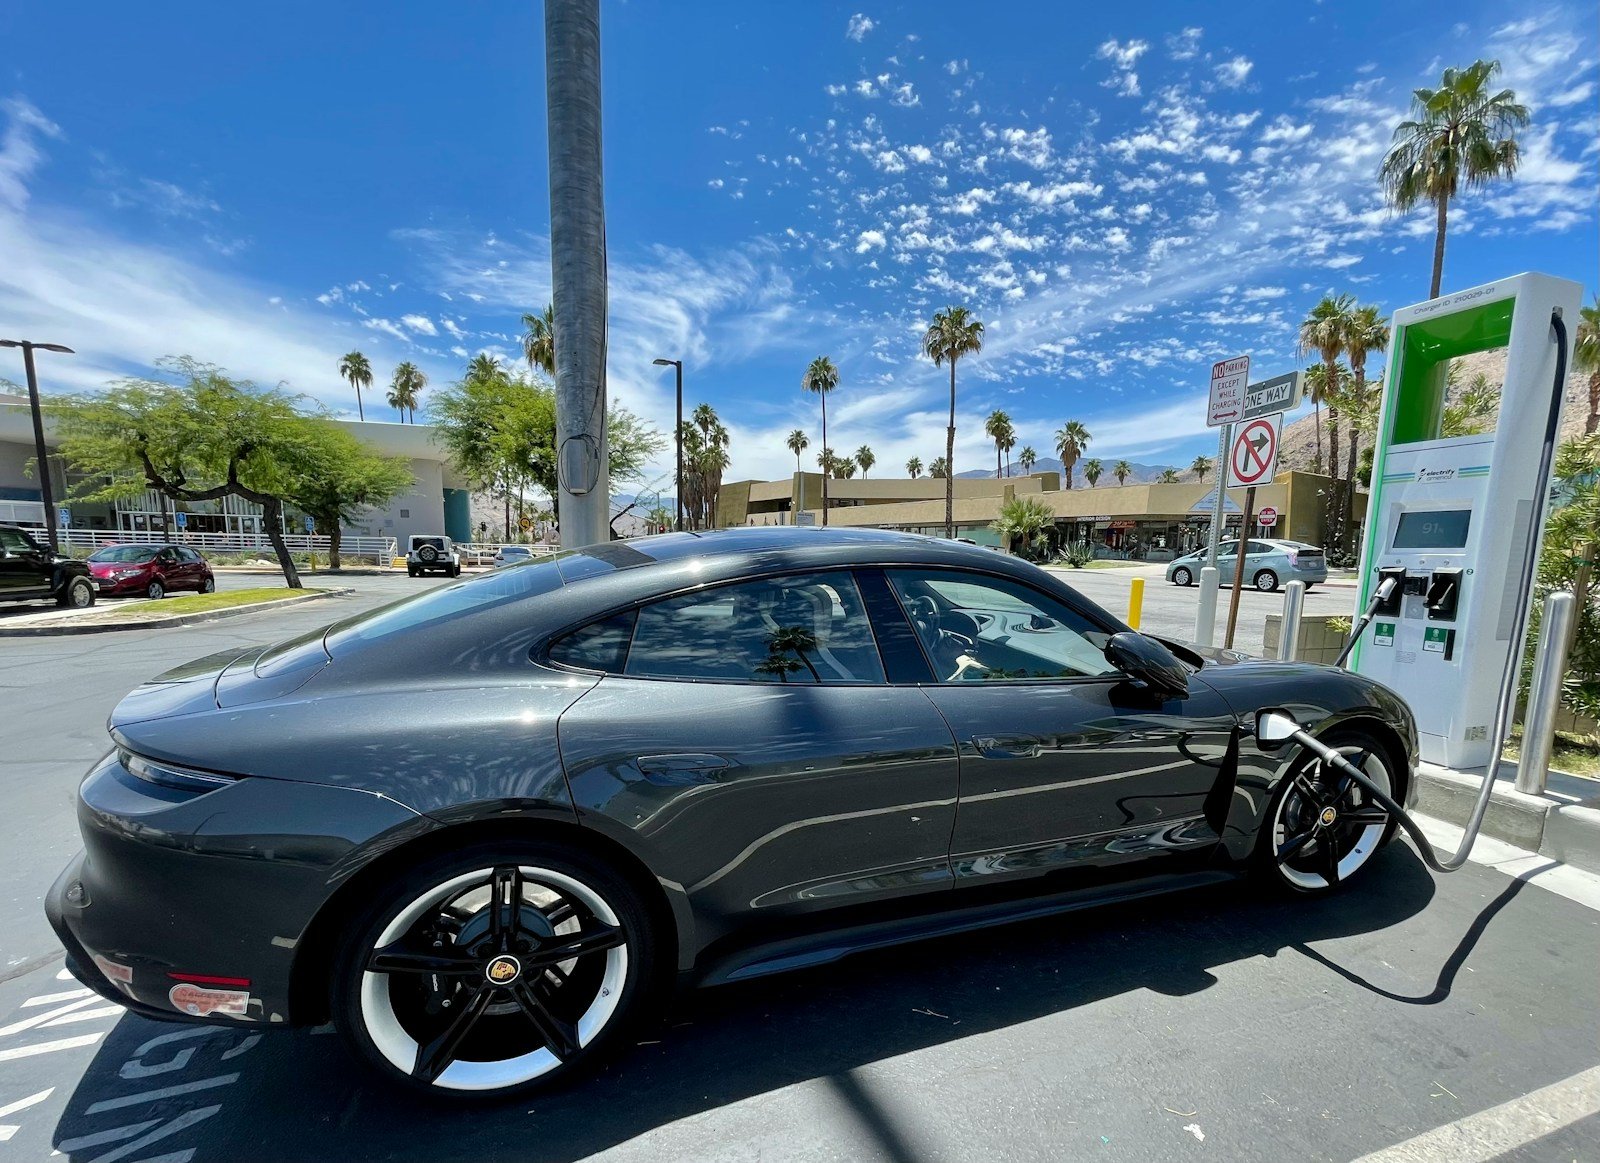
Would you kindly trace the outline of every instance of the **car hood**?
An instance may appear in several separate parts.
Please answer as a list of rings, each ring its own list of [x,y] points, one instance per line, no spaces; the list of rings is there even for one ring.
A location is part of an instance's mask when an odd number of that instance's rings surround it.
[[[114,572],[126,570],[144,570],[150,568],[151,562],[131,562],[91,561],[86,563],[92,576],[99,577],[108,577]]]
[[[114,733],[141,722],[234,707],[279,698],[296,691],[329,664],[330,659],[323,644],[324,631],[320,629],[273,646],[237,648],[202,657],[168,671],[135,688],[116,705],[109,719],[109,726]]]

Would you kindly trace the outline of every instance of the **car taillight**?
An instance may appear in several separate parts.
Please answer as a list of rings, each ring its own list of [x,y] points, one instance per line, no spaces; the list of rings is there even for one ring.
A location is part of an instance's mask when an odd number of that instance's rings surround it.
[[[1295,566],[1298,562],[1297,552],[1293,551],[1289,551],[1287,555],[1290,566]]]

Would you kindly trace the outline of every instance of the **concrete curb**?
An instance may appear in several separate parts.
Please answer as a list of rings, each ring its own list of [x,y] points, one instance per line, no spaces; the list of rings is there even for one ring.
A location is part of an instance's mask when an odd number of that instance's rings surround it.
[[[35,637],[80,635],[193,624],[217,620],[255,612],[272,607],[290,606],[326,598],[349,595],[355,592],[354,588],[343,587],[335,589],[208,611],[164,617],[128,619],[115,622],[100,622],[78,625],[70,622],[50,625],[20,626],[0,626],[0,637]]]
[[[1600,783],[1552,776],[1552,792],[1534,797],[1514,790],[1516,764],[1506,760],[1501,770],[1510,774],[1497,781],[1484,820],[1482,834],[1588,872],[1600,874]],[[1464,828],[1481,785],[1481,774],[1462,773],[1425,764],[1419,769],[1418,812]]]

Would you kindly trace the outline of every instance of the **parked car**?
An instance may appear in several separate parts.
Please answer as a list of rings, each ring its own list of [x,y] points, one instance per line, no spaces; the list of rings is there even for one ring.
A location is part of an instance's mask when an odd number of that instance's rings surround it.
[[[386,1077],[447,1098],[504,1095],[569,1074],[619,1046],[674,982],[726,982],[831,962],[856,950],[1254,874],[1283,892],[1322,895],[1363,872],[1395,824],[1352,780],[1253,741],[1256,710],[1283,705],[1403,802],[1414,802],[1418,734],[1405,703],[1379,684],[1344,670],[1190,647],[1137,634],[1054,575],[1014,558],[950,541],[867,529],[742,528],[615,541],[440,587],[271,647],[236,648],[167,673],[130,693],[109,717],[115,747],[77,790],[84,844],[46,898],[72,974],[104,996],[144,1015],[263,1029],[335,1022],[361,1058]]]
[[[429,572],[441,572],[451,577],[459,577],[461,572],[461,556],[449,538],[441,535],[410,535],[406,558],[408,575],[413,578]]]
[[[493,561],[496,568],[519,563],[531,560],[534,555],[528,545],[501,545],[494,555]]]
[[[161,599],[169,592],[187,589],[209,594],[215,590],[215,578],[211,566],[199,552],[186,546],[171,544],[119,544],[102,547],[89,555],[88,566],[101,596],[141,595],[151,599]]]
[[[54,555],[34,541],[27,529],[12,524],[0,524],[0,600],[11,601],[54,599],[59,606],[81,608],[93,606],[97,590],[85,564],[63,555]]]
[[[1294,541],[1278,539],[1250,539],[1246,545],[1243,576],[1245,584],[1263,592],[1274,592],[1285,582],[1297,580],[1305,582],[1307,589],[1327,581],[1326,561],[1322,548]],[[1175,559],[1167,565],[1166,579],[1176,585],[1187,586],[1197,583],[1201,568],[1205,565],[1206,549],[1201,549]],[[1219,544],[1218,564],[1221,584],[1232,584],[1238,557],[1238,541],[1234,540]]]

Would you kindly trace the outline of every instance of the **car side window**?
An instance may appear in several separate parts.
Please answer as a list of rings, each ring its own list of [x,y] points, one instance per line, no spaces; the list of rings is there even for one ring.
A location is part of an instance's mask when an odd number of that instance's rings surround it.
[[[1265,542],[1257,541],[1250,541],[1248,544],[1247,555],[1267,554],[1273,552],[1272,547]]]
[[[1064,603],[1019,582],[994,576],[956,571],[886,570],[887,576],[921,642],[936,675],[941,682],[1071,679],[1114,675],[1119,672],[1103,656],[1109,633]]]
[[[554,662],[579,669],[619,674],[624,670],[636,620],[636,611],[630,610],[588,624],[557,640],[550,648],[549,657]]]
[[[178,552],[180,559],[186,563],[201,563],[203,559],[196,551],[186,548],[180,548]]]
[[[0,529],[0,547],[10,554],[22,554],[30,552],[33,548],[32,544],[26,536],[19,531],[11,529]]]
[[[801,684],[882,684],[886,678],[860,594],[850,573],[832,572],[772,578],[706,589],[646,605],[639,610],[624,671],[629,676],[720,681]]]

